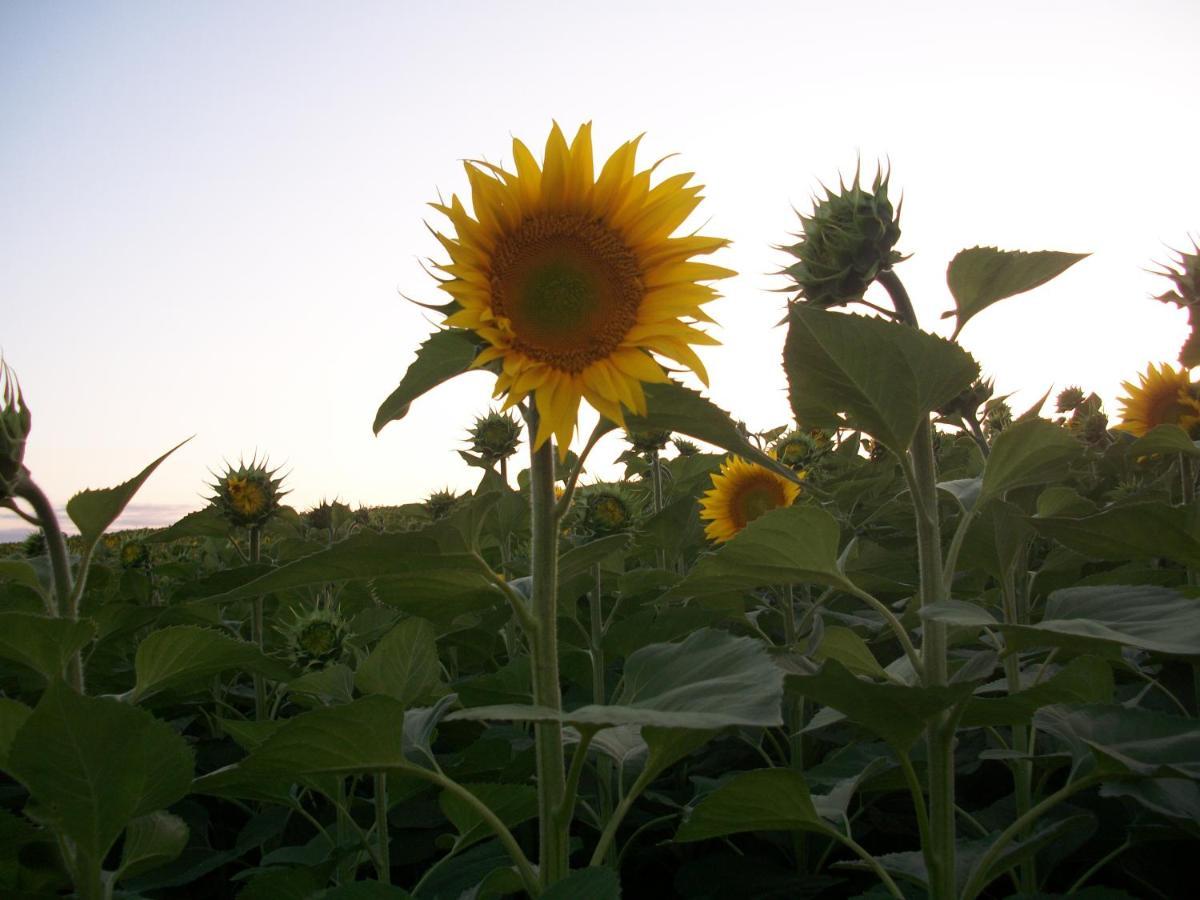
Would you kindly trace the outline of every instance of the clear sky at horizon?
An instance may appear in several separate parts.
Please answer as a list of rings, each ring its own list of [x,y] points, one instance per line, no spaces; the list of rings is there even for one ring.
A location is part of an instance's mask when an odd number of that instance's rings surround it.
[[[444,486],[467,490],[478,477],[457,455],[466,427],[489,407],[491,376],[472,373],[417,401],[408,418],[373,438],[370,423],[433,326],[430,314],[400,297],[443,302],[420,261],[440,252],[423,223],[440,224],[428,201],[466,189],[462,158],[509,162],[512,135],[540,148],[553,119],[569,130],[593,120],[598,156],[644,131],[642,163],[675,152],[662,172],[694,171],[707,190],[694,224],[735,242],[713,260],[739,271],[710,309],[722,347],[702,348],[715,400],[757,429],[784,423],[789,415],[779,358],[784,256],[772,247],[788,240],[818,183],[884,159],[904,200],[900,249],[914,256],[899,268],[925,327],[947,333],[945,266],[957,250],[977,244],[1093,253],[1051,285],[995,306],[968,324],[961,338],[1017,408],[1070,383],[1099,392],[1114,419],[1119,386],[1154,362],[1173,361],[1186,334],[1184,312],[1149,299],[1166,285],[1144,270],[1200,230],[1200,122],[1193,111],[1200,4],[1188,0],[974,3],[627,3],[357,3],[53,4],[12,0],[0,6],[0,177],[0,347],[19,376],[35,420],[26,463],[57,505],[82,488],[116,485],[187,435],[197,435],[149,480],[138,502],[173,512],[202,505],[210,470],[256,452],[285,467],[298,508],[328,496],[371,504],[407,502]],[[597,451],[598,476],[621,450],[615,437]],[[20,523],[4,512],[0,531]]]

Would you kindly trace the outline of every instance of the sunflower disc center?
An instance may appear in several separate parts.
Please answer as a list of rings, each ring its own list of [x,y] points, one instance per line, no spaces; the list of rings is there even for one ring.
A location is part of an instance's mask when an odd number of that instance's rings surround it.
[[[498,318],[508,319],[513,333],[512,346],[527,356],[574,374],[615,351],[636,321],[643,294],[640,269],[636,257],[617,234],[598,221],[580,216],[554,215],[526,219],[519,228],[500,238],[493,253],[491,281],[493,309]]]

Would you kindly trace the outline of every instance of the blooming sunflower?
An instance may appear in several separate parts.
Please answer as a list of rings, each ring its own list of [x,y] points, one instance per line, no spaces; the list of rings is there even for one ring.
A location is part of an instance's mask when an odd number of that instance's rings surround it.
[[[472,330],[487,342],[473,366],[502,361],[494,394],[509,408],[532,393],[540,419],[534,448],[554,435],[564,458],[573,434],[581,398],[613,422],[623,425],[623,408],[640,415],[647,411],[641,383],[664,382],[667,377],[652,353],[688,367],[707,383],[705,368],[690,345],[718,343],[693,325],[710,320],[700,307],[718,295],[713,288],[700,282],[732,276],[731,270],[691,259],[726,246],[727,240],[693,234],[671,237],[699,204],[701,186],[688,186],[692,173],[672,176],[651,187],[652,168],[636,171],[635,157],[640,137],[622,144],[594,175],[591,124],[581,126],[569,146],[557,123],[551,128],[541,166],[523,142],[513,139],[514,172],[486,163],[466,162],[474,215],[453,195],[447,204],[432,204],[454,225],[455,237],[434,232],[452,260],[437,267],[450,276],[440,285],[455,300],[445,324]]]
[[[731,539],[750,522],[772,509],[791,505],[800,493],[799,485],[766,468],[737,457],[730,457],[721,465],[719,473],[712,476],[713,488],[705,494],[701,506],[701,518],[708,522],[704,532],[712,540],[722,543]]]
[[[1146,373],[1139,376],[1139,383],[1122,382],[1128,396],[1120,398],[1122,422],[1116,428],[1140,436],[1161,424],[1176,424],[1189,431],[1200,422],[1200,403],[1192,392],[1187,369],[1176,369],[1165,363],[1156,368],[1152,363]]]

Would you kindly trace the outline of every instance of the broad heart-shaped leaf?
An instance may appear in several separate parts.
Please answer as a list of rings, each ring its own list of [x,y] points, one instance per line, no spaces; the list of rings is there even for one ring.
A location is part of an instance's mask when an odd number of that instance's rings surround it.
[[[1114,680],[1109,663],[1096,657],[1083,656],[1072,660],[1044,681],[1020,691],[995,697],[977,694],[968,702],[960,721],[961,727],[977,727],[987,725],[1016,725],[1029,723],[1038,709],[1051,704],[1110,702],[1114,691]]]
[[[1009,489],[1051,481],[1064,474],[1068,465],[1082,453],[1082,444],[1065,429],[1042,419],[1032,419],[1013,424],[998,435],[992,446],[983,475],[980,501],[1001,496]]]
[[[271,592],[339,581],[390,576],[397,578],[408,576],[422,577],[437,573],[471,575],[481,588],[487,585],[485,564],[470,553],[440,553],[435,542],[419,532],[382,533],[361,531],[323,550],[289,563],[232,590],[204,599],[223,602],[254,597]]]
[[[906,686],[874,683],[856,677],[837,661],[832,659],[826,661],[816,674],[808,676],[787,675],[788,689],[818,701],[866,728],[899,750],[906,751],[922,733],[927,722],[971,693],[973,684],[962,683],[941,687]]]
[[[1077,254],[1054,251],[1003,251],[993,247],[976,247],[959,252],[950,263],[947,272],[947,281],[956,305],[956,311],[944,313],[943,318],[957,315],[956,335],[969,319],[998,300],[1025,292],[1046,283],[1089,254]]]
[[[0,581],[12,581],[30,588],[41,596],[45,596],[45,592],[38,576],[37,570],[24,559],[5,559],[0,561]]]
[[[782,675],[759,641],[704,627],[679,644],[653,644],[640,648],[627,658],[621,689],[610,705],[589,705],[559,714],[545,707],[511,704],[472,708],[453,713],[446,719],[534,721],[558,720],[575,726],[646,725],[674,729],[712,730],[734,725],[769,727],[781,723]]]
[[[1155,427],[1128,446],[1127,454],[1133,458],[1157,454],[1164,455],[1183,454],[1190,457],[1200,457],[1200,448],[1178,424],[1164,424]]]
[[[0,658],[16,661],[36,671],[49,681],[63,677],[64,668],[69,658],[92,639],[95,628],[90,620],[74,621],[19,612],[2,612],[0,616]]]
[[[248,775],[287,776],[331,773],[344,774],[406,767],[403,744],[404,705],[392,698],[382,695],[370,695],[343,706],[318,709],[291,718],[240,764],[241,769]]]
[[[824,628],[819,645],[813,654],[813,658],[818,662],[828,659],[835,659],[853,673],[885,678],[886,672],[877,660],[864,639],[852,630],[843,626],[832,625]]]
[[[164,811],[157,811],[133,820],[127,827],[120,865],[114,877],[114,881],[120,881],[169,862],[178,857],[186,845],[189,835],[189,828],[182,819]]]
[[[590,867],[571,872],[566,878],[554,884],[540,895],[541,900],[620,900],[621,896],[620,882],[617,874],[612,868]]]
[[[933,411],[955,397],[978,377],[979,366],[965,350],[941,338],[905,325],[881,319],[835,313],[798,304],[791,307],[784,357],[792,409],[798,421],[809,427],[835,428],[839,425],[868,433],[898,454],[906,452],[920,423]]]
[[[812,803],[808,786],[802,774],[791,768],[774,768],[746,772],[738,775],[709,794],[691,811],[675,836],[676,842],[689,842],[747,831],[802,830],[825,832],[829,830]]]
[[[359,667],[355,677],[355,684],[361,692],[369,694],[385,694],[408,706],[426,698],[438,688],[441,670],[438,656],[434,629],[429,622],[416,618],[410,618],[402,621],[386,634]]]
[[[1200,602],[1168,588],[1150,585],[1107,585],[1073,587],[1052,592],[1047,600],[1041,622],[1033,625],[999,625],[1014,646],[1054,646],[1085,653],[1111,652],[1123,645],[1153,652],[1184,657],[1200,657]]]
[[[238,669],[259,673],[275,680],[288,680],[292,674],[285,664],[267,657],[254,644],[234,638],[213,628],[181,625],[164,628],[152,632],[139,644],[135,658],[136,684],[128,698],[134,702],[141,702],[158,693],[186,686],[224,671]]]
[[[700,394],[673,381],[643,385],[647,406],[647,416],[625,415],[627,430],[639,431],[662,429],[697,439],[774,470],[790,479],[795,479],[795,473],[756,447],[725,411]]]
[[[145,481],[164,460],[191,438],[188,438],[165,453],[128,481],[113,488],[81,491],[67,502],[66,511],[78,529],[85,544],[94,543],[120,514]]]
[[[1200,730],[1194,720],[1143,709],[1133,709],[1118,705],[1060,705],[1044,707],[1034,717],[1034,726],[1062,740],[1070,749],[1076,765],[1103,775],[1200,779]]]
[[[664,595],[664,599],[682,599],[708,596],[774,585],[818,583],[847,589],[853,587],[838,565],[839,526],[831,515],[818,507],[801,504],[772,510],[750,523],[739,533],[712,553],[703,555],[682,581]]]
[[[191,749],[175,731],[146,712],[114,700],[81,696],[59,681],[50,686],[12,742],[7,771],[29,789],[38,815],[92,856],[102,858],[131,820],[168,806],[186,795],[191,784],[193,764]]]
[[[537,816],[538,808],[537,790],[530,784],[462,784],[510,828]],[[458,831],[457,846],[459,850],[494,836],[494,832],[484,821],[474,807],[455,794],[443,791],[439,797],[439,807]]]
[[[629,534],[614,534],[597,539],[567,551],[560,556],[559,561],[558,577],[561,584],[577,576],[590,572],[593,566],[615,555],[623,552],[628,548],[631,538]]]
[[[419,348],[415,359],[403,377],[399,385],[379,407],[372,430],[377,435],[385,425],[406,415],[413,401],[436,386],[467,371],[477,354],[477,338],[472,332],[461,329],[444,329],[434,333]]]
[[[1097,559],[1117,561],[1146,558],[1166,558],[1191,568],[1200,568],[1200,507],[1176,507],[1157,502],[1142,502],[1113,507],[1096,514],[1079,518],[1053,517],[1034,517],[1029,521],[1042,535],[1055,539],[1076,552]]]

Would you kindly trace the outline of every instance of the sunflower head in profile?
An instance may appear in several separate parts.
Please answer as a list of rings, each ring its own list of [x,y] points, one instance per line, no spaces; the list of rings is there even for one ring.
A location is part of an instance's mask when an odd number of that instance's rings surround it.
[[[651,183],[653,168],[637,171],[635,157],[640,137],[622,144],[595,173],[590,124],[582,125],[569,145],[557,124],[551,129],[541,164],[520,140],[513,141],[513,171],[480,162],[466,162],[473,210],[469,212],[457,196],[433,206],[451,220],[454,237],[435,232],[451,261],[438,267],[449,277],[440,285],[454,298],[446,325],[473,330],[486,343],[473,365],[500,363],[495,392],[507,409],[532,394],[539,417],[535,449],[554,434],[563,459],[571,440],[581,399],[615,423],[624,425],[623,410],[646,414],[642,384],[666,381],[664,370],[651,353],[688,367],[707,383],[704,367],[690,345],[717,343],[694,325],[711,320],[701,308],[718,294],[704,282],[734,275],[730,270],[692,259],[723,248],[727,240],[693,234],[672,236],[699,204],[701,186],[690,185],[690,172]]]
[[[799,495],[800,488],[798,484],[766,468],[737,457],[730,457],[721,465],[719,473],[712,476],[713,488],[704,495],[701,505],[701,518],[707,522],[705,533],[711,540],[722,543],[731,539],[751,522],[770,510],[791,505]]]
[[[1159,424],[1178,424],[1190,433],[1200,427],[1200,403],[1190,382],[1187,368],[1176,369],[1165,363],[1157,367],[1151,364],[1146,373],[1139,376],[1139,383],[1123,382],[1126,396],[1120,398],[1122,421],[1116,428],[1141,437]]]

